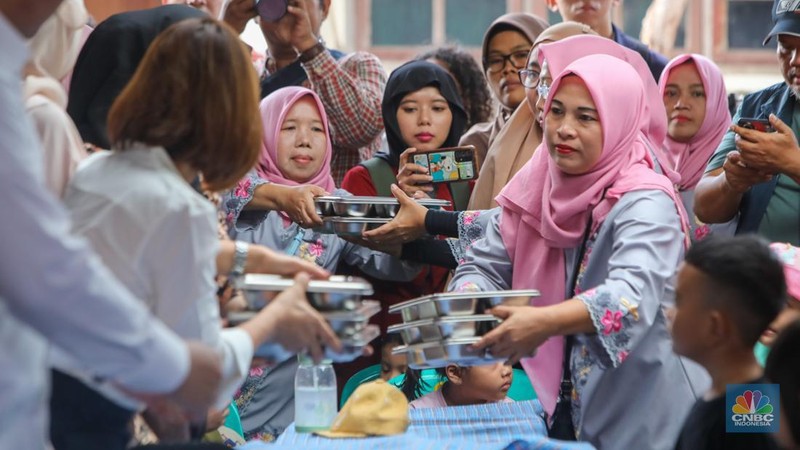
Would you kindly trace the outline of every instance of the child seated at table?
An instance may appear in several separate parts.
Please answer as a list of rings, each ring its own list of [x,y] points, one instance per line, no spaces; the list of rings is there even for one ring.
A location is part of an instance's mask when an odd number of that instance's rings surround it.
[[[773,243],[769,246],[782,262],[787,286],[787,304],[778,316],[761,336],[755,350],[757,359],[761,365],[765,365],[767,356],[778,334],[789,324],[800,319],[800,248],[784,243]]]
[[[380,378],[387,381],[395,377],[407,373],[407,355],[404,353],[396,355],[391,354],[393,349],[403,344],[401,337],[396,333],[390,333],[381,338],[381,369]]]
[[[676,445],[675,450],[712,449],[772,449],[777,448],[769,433],[726,432],[726,418],[730,416],[731,405],[725,401],[728,385],[765,383],[762,369],[756,360],[752,349],[759,337],[776,318],[786,302],[786,289],[782,264],[770,250],[766,242],[754,236],[727,238],[712,236],[693,245],[688,251],[677,277],[674,318],[672,329],[674,351],[697,362],[708,371],[712,379],[711,389],[697,401],[685,420]]]
[[[442,369],[436,369],[446,380],[439,388],[430,393],[410,402],[410,408],[427,408],[468,405],[499,402],[511,402],[507,395],[511,385],[513,373],[512,367],[503,363],[467,367],[451,364]],[[421,377],[413,375],[409,377],[408,372],[406,381],[416,384],[412,392],[420,392]],[[407,396],[409,389],[403,389]]]

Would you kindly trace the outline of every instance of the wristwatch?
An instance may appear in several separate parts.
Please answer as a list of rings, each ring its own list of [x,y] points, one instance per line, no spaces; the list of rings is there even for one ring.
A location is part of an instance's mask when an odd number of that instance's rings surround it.
[[[238,287],[244,275],[246,262],[249,250],[249,245],[247,242],[239,241],[235,241],[235,249],[233,266],[229,274],[229,277],[235,287]]]
[[[307,63],[326,50],[324,43],[320,37],[316,44],[308,49],[300,53],[298,58],[301,63]]]

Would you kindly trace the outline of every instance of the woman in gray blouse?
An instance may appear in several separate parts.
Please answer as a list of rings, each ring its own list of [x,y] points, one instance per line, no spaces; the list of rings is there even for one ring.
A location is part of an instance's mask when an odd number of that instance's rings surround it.
[[[648,116],[644,89],[640,78],[629,64],[607,55],[593,55],[577,60],[552,82],[545,106],[545,140],[532,159],[497,197],[501,208],[493,212],[485,237],[469,248],[450,285],[453,290],[538,289],[542,294],[526,307],[496,307],[492,312],[505,321],[476,345],[523,364],[547,413],[552,416],[560,393],[570,400],[572,422],[577,439],[588,441],[600,448],[665,448],[673,446],[683,419],[707,380],[703,372],[672,353],[665,311],[673,302],[673,275],[686,247],[686,216],[671,182],[653,170],[654,165],[639,129]],[[572,387],[561,393],[563,367],[569,370]]]

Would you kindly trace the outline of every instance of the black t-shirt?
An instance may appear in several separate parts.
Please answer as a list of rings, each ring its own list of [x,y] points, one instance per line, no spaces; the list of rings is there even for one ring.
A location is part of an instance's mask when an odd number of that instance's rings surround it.
[[[677,450],[779,450],[771,433],[726,433],[726,424],[727,409],[725,396],[721,396],[709,401],[701,399],[697,401],[685,421],[675,448]],[[764,383],[763,378],[749,383],[756,384]]]

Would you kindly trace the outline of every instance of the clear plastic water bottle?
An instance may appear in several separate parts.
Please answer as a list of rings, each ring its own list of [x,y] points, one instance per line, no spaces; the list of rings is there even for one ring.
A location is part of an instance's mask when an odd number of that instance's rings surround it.
[[[311,432],[329,429],[337,414],[338,407],[337,396],[337,384],[334,370],[329,360],[324,360],[316,366],[309,356],[299,355],[299,366],[295,378],[295,428],[297,432]]]

